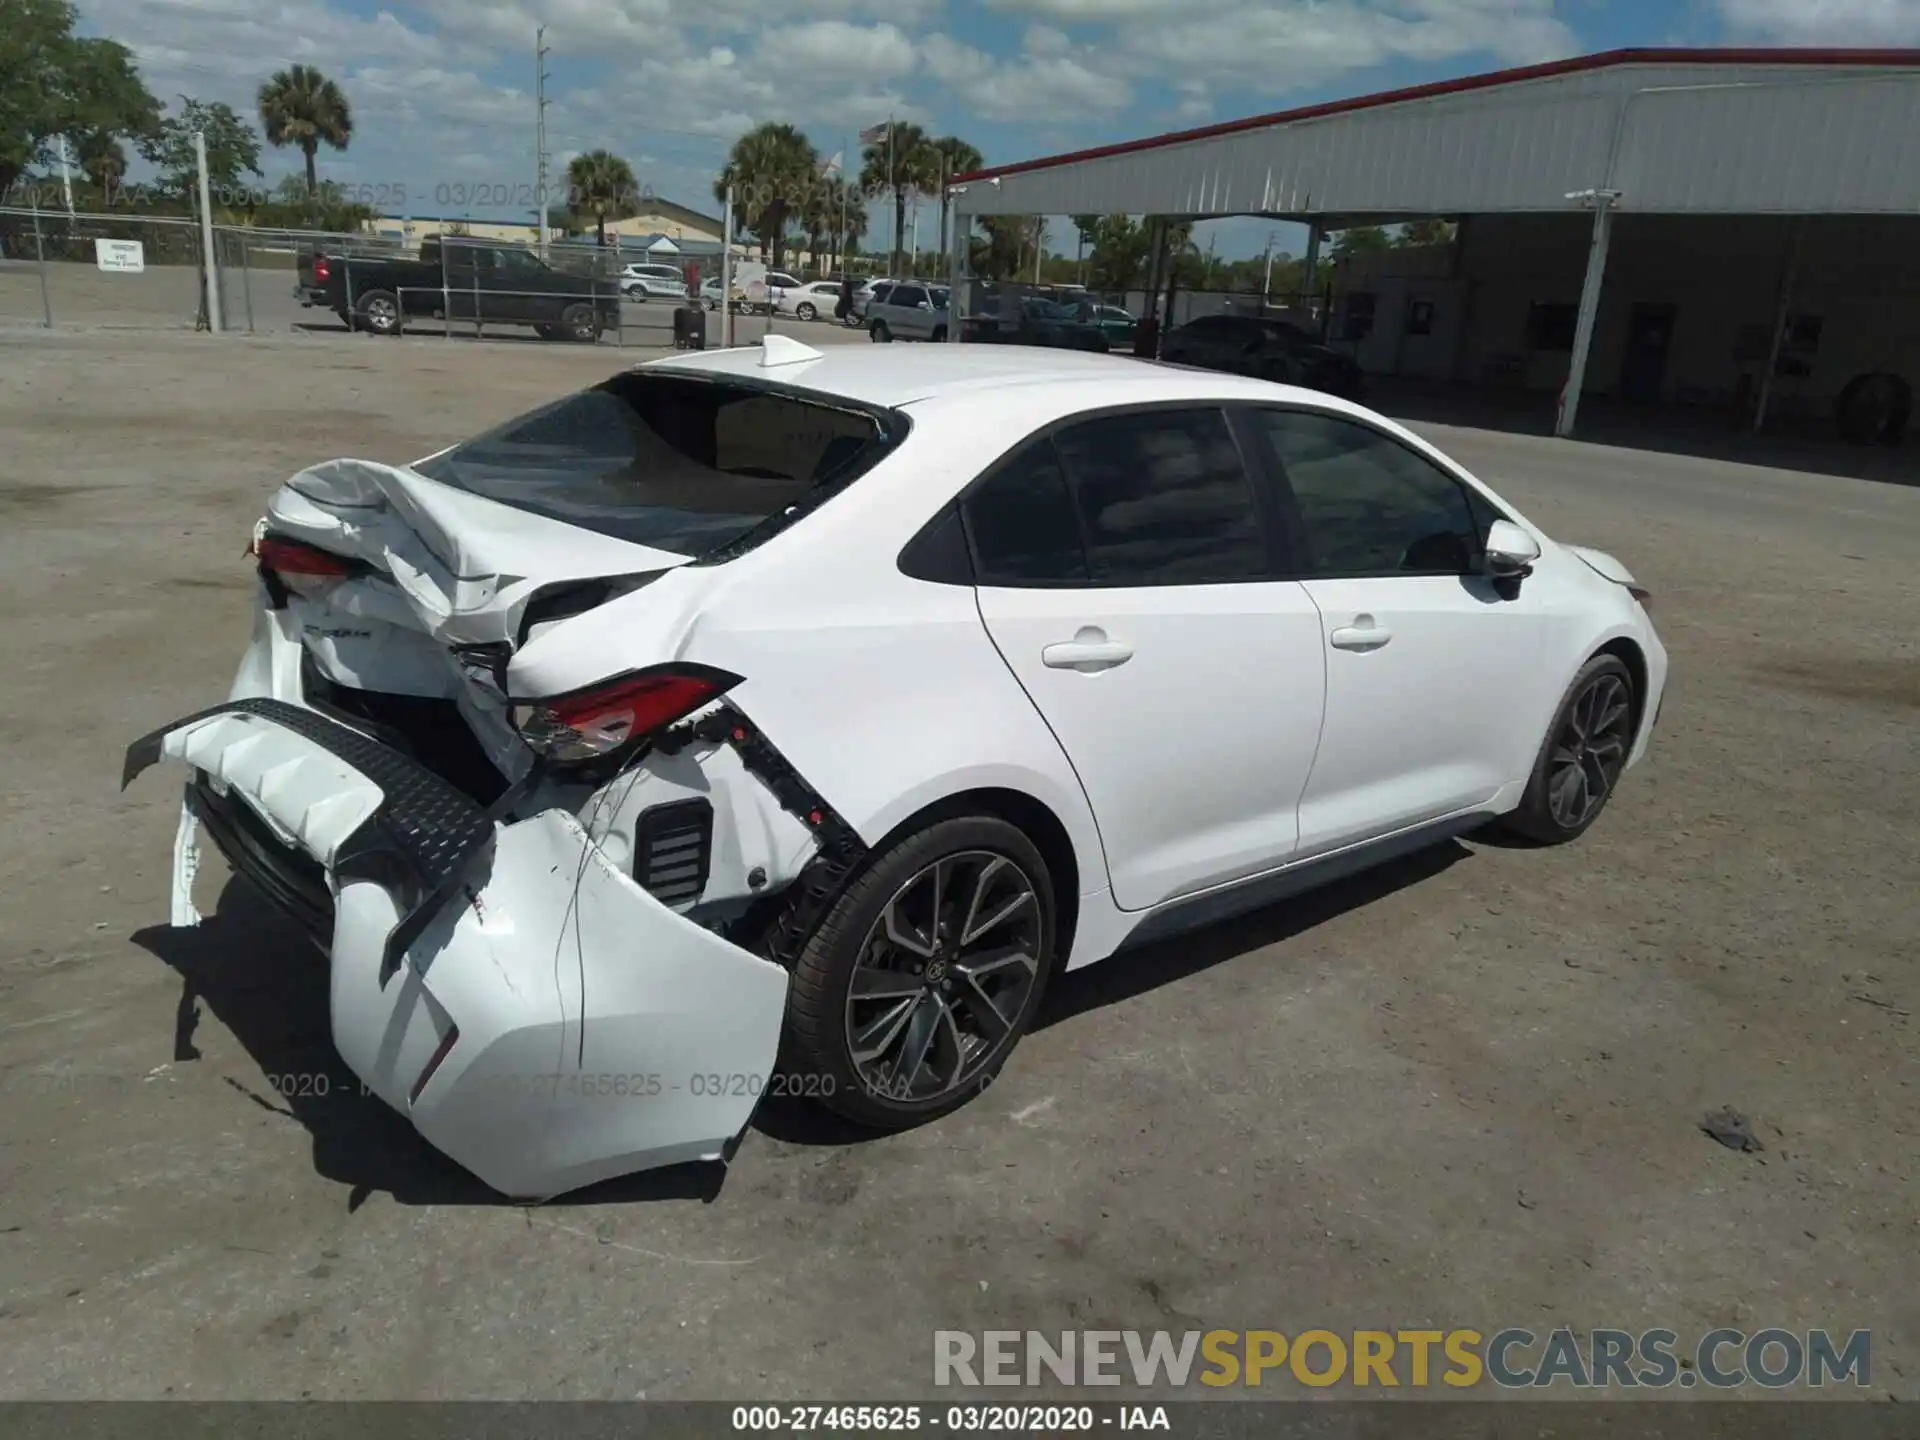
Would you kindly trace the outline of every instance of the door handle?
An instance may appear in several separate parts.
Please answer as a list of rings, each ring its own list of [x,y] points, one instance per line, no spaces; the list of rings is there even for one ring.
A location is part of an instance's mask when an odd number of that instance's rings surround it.
[[[1377,624],[1371,615],[1359,615],[1353,625],[1333,629],[1329,636],[1330,644],[1337,649],[1362,652],[1376,650],[1386,645],[1392,638],[1392,632],[1386,627]]]
[[[1096,627],[1083,627],[1071,642],[1060,642],[1046,646],[1042,652],[1042,663],[1050,668],[1075,670],[1085,673],[1097,673],[1117,666],[1132,658],[1134,652],[1131,646],[1109,640],[1104,632]]]

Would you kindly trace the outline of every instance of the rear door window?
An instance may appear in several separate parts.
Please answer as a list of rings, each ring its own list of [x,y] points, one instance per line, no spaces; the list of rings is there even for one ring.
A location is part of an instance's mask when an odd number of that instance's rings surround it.
[[[1274,572],[1261,508],[1224,413],[1216,408],[1193,408],[1102,416],[1060,430],[1054,440],[1079,509],[1090,571],[1096,584],[1125,586],[1231,583],[1271,578]]]
[[[837,406],[787,391],[657,374],[628,373],[539,409],[413,467],[427,478],[528,512],[654,548],[700,558],[759,542],[843,488],[876,463],[905,432],[907,421],[896,412]]]

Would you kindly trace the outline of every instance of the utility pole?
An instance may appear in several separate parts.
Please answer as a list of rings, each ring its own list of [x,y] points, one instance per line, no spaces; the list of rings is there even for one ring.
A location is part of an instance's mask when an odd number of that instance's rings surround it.
[[[544,42],[545,25],[536,27],[535,48],[536,71],[535,82],[536,118],[536,174],[535,201],[537,212],[538,253],[543,260],[548,257],[548,239],[549,219],[547,177],[548,158],[545,117],[548,103],[545,92],[545,84],[548,77],[545,67],[546,58],[551,52]]]

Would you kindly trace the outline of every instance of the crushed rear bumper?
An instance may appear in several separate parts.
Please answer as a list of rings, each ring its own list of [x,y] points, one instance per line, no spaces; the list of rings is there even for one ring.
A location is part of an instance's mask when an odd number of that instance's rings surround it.
[[[772,1073],[786,997],[787,973],[670,911],[612,863],[570,813],[550,809],[513,821],[488,810],[405,755],[326,717],[283,701],[248,697],[173,723],[129,747],[124,781],[164,758],[191,766],[185,814],[205,829],[233,866],[320,939],[331,957],[330,1006],[334,1041],[349,1068],[433,1144],[495,1188],[515,1197],[546,1198],[604,1178],[681,1161],[725,1157]]]

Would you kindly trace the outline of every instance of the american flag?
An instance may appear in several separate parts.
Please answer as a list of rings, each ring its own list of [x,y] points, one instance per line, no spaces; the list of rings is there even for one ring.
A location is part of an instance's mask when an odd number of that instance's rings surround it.
[[[888,137],[891,122],[860,130],[858,137],[859,141],[862,145],[877,145],[885,142]]]

